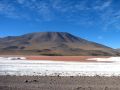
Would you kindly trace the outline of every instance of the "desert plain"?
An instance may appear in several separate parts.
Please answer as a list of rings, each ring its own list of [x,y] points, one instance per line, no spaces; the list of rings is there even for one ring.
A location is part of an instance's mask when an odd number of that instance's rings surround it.
[[[120,90],[120,57],[105,57],[99,56],[101,57],[93,56],[10,56],[12,55],[6,56],[0,56],[0,90]]]

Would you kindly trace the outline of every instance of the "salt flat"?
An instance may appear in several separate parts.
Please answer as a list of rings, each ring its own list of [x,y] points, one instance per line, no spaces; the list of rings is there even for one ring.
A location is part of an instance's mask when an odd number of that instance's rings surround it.
[[[54,76],[58,75],[65,76],[92,76],[96,75],[105,76],[120,76],[120,57],[115,57],[107,58],[91,58],[87,60],[105,61],[112,61],[112,63],[100,62],[72,62],[60,61],[44,60],[27,60],[23,57],[21,58],[18,57],[14,58],[10,57],[4,58],[6,57],[0,57],[0,75],[15,75],[19,76],[24,75],[34,76],[38,75],[43,76],[47,75]]]

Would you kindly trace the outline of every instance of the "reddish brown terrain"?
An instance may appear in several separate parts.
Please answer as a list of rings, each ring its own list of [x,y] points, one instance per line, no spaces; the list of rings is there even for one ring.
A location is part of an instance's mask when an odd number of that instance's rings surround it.
[[[95,62],[95,60],[88,60],[86,59],[93,58],[108,58],[108,56],[27,56],[25,57],[29,60],[49,60],[62,61],[72,61],[85,62]]]

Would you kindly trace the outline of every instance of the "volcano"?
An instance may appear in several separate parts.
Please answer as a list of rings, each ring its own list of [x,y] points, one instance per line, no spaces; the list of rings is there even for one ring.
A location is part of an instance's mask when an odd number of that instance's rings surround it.
[[[113,49],[107,46],[93,42],[89,41],[73,35],[69,33],[65,32],[37,32],[35,33],[31,33],[19,36],[9,36],[2,38],[0,38],[0,54],[13,54],[30,55],[55,55],[53,56],[59,55],[57,56],[65,55],[80,56],[78,55],[95,56],[113,56],[120,55],[120,53]]]

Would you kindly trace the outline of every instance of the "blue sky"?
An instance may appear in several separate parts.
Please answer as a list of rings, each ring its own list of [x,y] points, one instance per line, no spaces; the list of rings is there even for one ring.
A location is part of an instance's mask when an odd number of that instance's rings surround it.
[[[0,0],[0,37],[16,35],[20,35],[31,32],[42,32],[49,31],[68,32],[75,35],[86,39],[92,41],[96,42],[115,48],[120,48],[120,40],[119,42],[120,34],[120,0]]]

